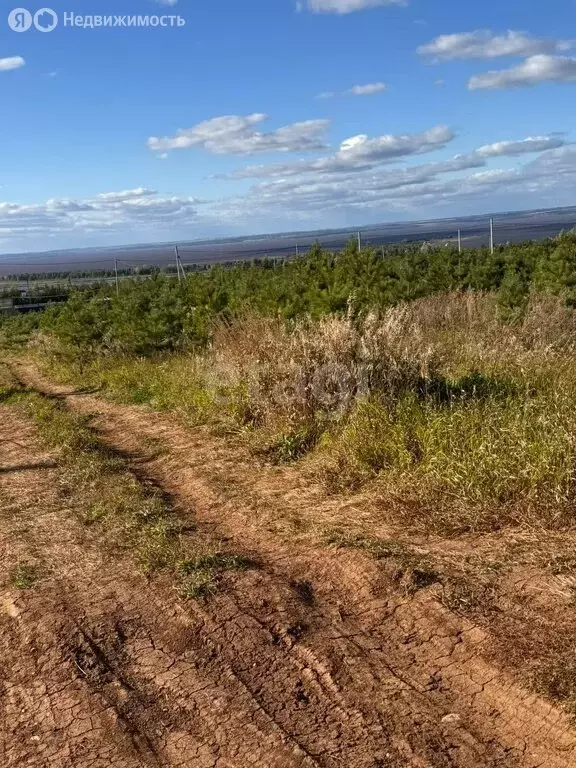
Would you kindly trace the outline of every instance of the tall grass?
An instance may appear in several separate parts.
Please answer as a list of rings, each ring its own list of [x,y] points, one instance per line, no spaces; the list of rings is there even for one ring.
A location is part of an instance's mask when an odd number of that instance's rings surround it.
[[[496,295],[454,293],[423,299],[358,319],[351,315],[289,322],[254,316],[215,326],[209,347],[203,353],[138,359],[111,357],[99,358],[83,371],[84,382],[104,387],[112,397],[179,412],[190,423],[206,423],[245,434],[254,448],[284,462],[310,453],[310,463],[333,491],[355,489],[369,481],[406,523],[441,530],[479,530],[517,521],[557,527],[573,524],[576,413],[576,314],[558,298],[533,297],[521,318],[503,318]]]

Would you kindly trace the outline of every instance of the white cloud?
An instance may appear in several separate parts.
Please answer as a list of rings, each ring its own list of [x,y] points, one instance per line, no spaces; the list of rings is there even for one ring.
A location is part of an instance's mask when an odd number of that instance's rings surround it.
[[[532,37],[522,32],[510,30],[505,35],[495,35],[489,30],[477,30],[470,33],[462,33],[443,35],[436,38],[429,43],[419,47],[417,51],[420,55],[432,57],[434,61],[461,59],[489,59],[506,56],[531,56],[541,54],[552,54],[568,50],[572,47],[572,42]]]
[[[139,187],[134,189],[117,192],[103,193],[98,195],[96,199],[108,202],[120,202],[138,198],[155,196],[157,193],[153,190],[143,187]]]
[[[385,91],[387,87],[385,83],[381,82],[376,83],[361,85],[356,85],[349,89],[346,93],[352,95],[371,95]]]
[[[405,0],[303,0],[297,4],[297,10],[302,10],[305,8],[314,13],[333,13],[341,15],[372,8],[389,5],[406,5]]]
[[[387,88],[386,84],[382,82],[360,85],[356,85],[346,90],[339,92],[326,91],[318,94],[317,99],[331,99],[340,96],[347,96],[351,95],[356,96],[373,95],[385,91]]]
[[[210,214],[230,222],[242,222],[260,217],[262,221],[310,221],[314,226],[320,217],[357,215],[359,211],[374,212],[380,217],[394,211],[419,211],[425,205],[431,208],[448,203],[461,205],[461,199],[493,200],[497,197],[505,206],[512,195],[539,195],[536,204],[540,206],[546,195],[563,194],[567,199],[576,180],[576,145],[569,145],[558,133],[548,136],[496,142],[448,159],[397,168],[364,162],[335,165],[335,155],[315,161],[288,165],[262,165],[244,169],[234,174],[234,178],[261,178],[245,196],[218,201],[210,206]],[[507,169],[487,167],[490,161],[502,157],[516,157],[530,153],[539,153],[538,158],[523,167]],[[369,139],[361,135],[345,141],[337,155],[362,152]]]
[[[223,116],[202,122],[190,128],[179,130],[175,136],[162,138],[150,137],[147,143],[149,148],[154,151],[164,152],[170,150],[199,146],[215,154],[233,154],[248,155],[266,152],[291,152],[323,149],[326,145],[322,137],[329,125],[329,120],[311,120],[290,124],[268,133],[263,133],[255,130],[255,126],[268,119],[267,115],[257,113],[246,116]]]
[[[550,194],[557,205],[558,194],[563,194],[567,200],[576,181],[576,146],[571,145],[546,152],[535,160],[522,167],[513,169],[488,169],[458,177],[442,178],[443,174],[484,166],[486,161],[474,152],[445,161],[384,172],[362,172],[359,176],[350,174],[334,177],[309,177],[302,179],[281,179],[255,185],[246,196],[222,201],[212,210],[213,214],[231,221],[244,221],[247,216],[259,216],[268,221],[283,217],[293,220],[316,222],[319,216],[331,215],[337,217],[371,212],[381,219],[387,213],[398,211],[421,212],[423,205],[432,208],[450,203],[462,206],[464,199],[494,203],[496,199],[507,205],[510,195],[534,195],[539,206]]]
[[[545,82],[566,83],[576,82],[576,58],[546,55],[533,55],[517,66],[507,69],[482,73],[471,78],[468,85],[470,90],[485,89],[499,89],[530,86]]]
[[[557,148],[564,146],[566,143],[564,139],[559,136],[541,136],[537,137],[529,137],[521,140],[513,141],[502,141],[483,146],[476,150],[477,154],[483,157],[510,156],[514,156],[529,153],[535,153]]]
[[[191,197],[160,197],[153,191],[142,187],[131,190],[102,193],[89,200],[51,199],[41,204],[27,205],[0,201],[0,237],[27,237],[33,235],[48,236],[65,233],[119,232],[134,231],[140,233],[144,231],[164,228],[169,231],[174,223],[185,224],[196,221],[197,206],[202,202]]]
[[[232,178],[279,177],[298,175],[305,173],[343,173],[369,169],[404,157],[426,153],[445,147],[454,137],[454,133],[447,126],[437,126],[421,133],[398,135],[385,135],[373,138],[363,135],[358,135],[344,140],[336,153],[318,159],[288,164],[262,165],[250,166],[233,173]]]
[[[0,71],[7,71],[17,69],[25,65],[25,61],[23,57],[19,56],[12,56],[14,57],[0,58]]]
[[[231,228],[237,223],[239,227],[296,228],[297,222],[309,222],[313,227],[326,220],[338,221],[363,213],[381,220],[393,212],[419,212],[448,204],[463,206],[465,200],[505,204],[519,196],[534,195],[535,204],[541,207],[551,199],[557,204],[559,194],[567,199],[576,185],[576,147],[560,134],[497,141],[453,157],[414,164],[416,156],[447,146],[455,136],[448,127],[438,126],[419,133],[381,136],[370,138],[363,134],[345,139],[336,152],[316,159],[285,164],[252,166],[233,174],[234,178],[258,178],[250,190],[238,196],[204,202],[193,197],[161,195],[144,186],[104,192],[81,200],[59,198],[32,205],[0,201],[0,239],[16,243],[46,242],[51,237],[81,238],[118,239],[130,233],[130,239],[149,240],[174,239],[174,233],[202,229]],[[490,167],[500,157],[519,157],[534,152],[538,157],[525,165],[512,168]],[[407,158],[411,161],[402,167],[399,162]]]
[[[178,2],[178,0],[157,0],[155,1],[161,5],[168,6],[175,6]]]

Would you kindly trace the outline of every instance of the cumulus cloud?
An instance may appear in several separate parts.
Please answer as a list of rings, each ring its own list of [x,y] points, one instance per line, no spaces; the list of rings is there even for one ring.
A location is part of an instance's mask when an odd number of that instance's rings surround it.
[[[257,131],[256,126],[268,119],[267,115],[255,113],[247,116],[222,116],[199,123],[191,128],[179,130],[174,137],[149,137],[147,144],[151,150],[162,152],[193,147],[201,147],[214,154],[233,154],[248,155],[267,152],[294,152],[324,149],[326,145],[322,138],[331,122],[327,120],[311,120],[293,123],[267,133]]]
[[[554,136],[549,136],[529,137],[521,140],[513,141],[501,141],[491,144],[483,146],[476,150],[477,154],[483,157],[512,156],[528,153],[535,153],[557,148],[562,147],[567,142],[560,136]]]
[[[337,153],[309,161],[301,161],[297,163],[249,166],[234,173],[232,178],[279,177],[309,173],[343,173],[369,169],[385,163],[389,163],[400,158],[429,152],[445,147],[455,136],[451,129],[445,126],[437,126],[421,133],[397,135],[387,135],[371,138],[363,134],[348,138],[342,142]]]
[[[134,189],[117,192],[102,193],[97,196],[97,199],[108,202],[119,202],[146,197],[155,196],[158,192],[147,188],[139,187]]]
[[[447,146],[455,135],[449,128],[439,126],[420,133],[373,137],[362,135],[347,138],[336,152],[316,159],[284,165],[260,165],[245,169],[233,177],[258,179],[249,190],[239,195],[212,201],[201,201],[192,197],[162,195],[144,186],[104,192],[81,200],[64,198],[52,199],[34,205],[0,201],[0,238],[12,242],[44,242],[52,236],[67,235],[75,238],[132,233],[140,239],[170,239],[170,234],[192,226],[206,228],[249,224],[257,229],[263,221],[270,227],[281,223],[296,229],[297,222],[307,221],[313,226],[328,215],[338,218],[365,212],[384,218],[385,213],[421,210],[464,200],[508,201],[511,196],[534,194],[539,206],[547,202],[547,195],[557,204],[559,194],[568,197],[576,184],[576,147],[560,134],[496,141],[452,157],[416,162],[418,156]],[[537,156],[529,162],[514,168],[490,167],[501,158],[528,156],[529,152]],[[410,161],[400,166],[403,159]]]
[[[576,148],[568,147],[544,153],[538,160],[516,169],[494,169],[475,172],[458,178],[443,178],[441,174],[451,172],[451,161],[414,167],[396,172],[362,174],[361,183],[357,177],[326,177],[319,181],[309,180],[298,184],[295,179],[256,185],[246,197],[222,202],[220,214],[241,220],[250,212],[272,217],[287,210],[300,218],[313,220],[329,211],[336,215],[358,212],[377,212],[380,217],[386,212],[401,211],[419,211],[424,206],[434,207],[457,201],[460,205],[464,198],[493,201],[498,194],[505,201],[510,194],[535,194],[540,205],[549,193],[555,201],[559,193],[568,194],[576,181]],[[469,162],[472,166],[481,160],[471,154],[462,157],[458,164],[462,171]]]
[[[89,200],[51,199],[39,204],[22,204],[0,201],[0,238],[18,237],[23,238],[32,235],[53,235],[67,233],[111,232],[136,230],[140,233],[145,230],[168,229],[175,223],[186,224],[196,220],[197,208],[201,201],[191,197],[159,197],[156,192],[141,187],[131,190],[102,193]]]
[[[510,30],[505,35],[497,35],[488,30],[477,30],[469,33],[461,33],[442,35],[428,43],[419,47],[417,51],[420,55],[432,57],[433,61],[463,59],[489,59],[507,56],[531,56],[539,54],[552,54],[568,50],[573,46],[571,41],[557,40],[533,37],[523,32]]]
[[[539,194],[538,205],[545,199],[545,194],[569,193],[576,181],[576,145],[568,144],[558,133],[548,136],[496,142],[448,159],[401,167],[355,164],[339,167],[337,174],[327,163],[296,163],[289,166],[255,166],[244,170],[244,177],[252,176],[261,179],[246,195],[220,201],[211,206],[211,213],[230,220],[241,222],[258,215],[267,221],[290,217],[294,221],[314,221],[330,212],[334,215],[354,214],[361,210],[384,212],[417,210],[424,205],[432,207],[466,198],[491,199],[496,195],[525,194]],[[517,157],[530,153],[538,154],[537,159],[522,167],[511,168],[488,168],[488,162],[504,157]],[[365,142],[363,137],[355,137],[343,143],[346,151],[357,151]]]
[[[342,15],[354,12],[386,5],[405,5],[407,0],[299,0],[297,7],[298,11],[306,9],[314,13],[333,13]]]
[[[25,65],[25,61],[23,57],[19,56],[12,56],[14,57],[0,58],[0,71],[7,71],[17,69]]]
[[[491,71],[474,76],[469,81],[468,88],[472,90],[483,89],[500,89],[531,86],[546,82],[563,83],[569,83],[576,82],[576,58],[541,54],[532,56],[517,66],[502,70]]]

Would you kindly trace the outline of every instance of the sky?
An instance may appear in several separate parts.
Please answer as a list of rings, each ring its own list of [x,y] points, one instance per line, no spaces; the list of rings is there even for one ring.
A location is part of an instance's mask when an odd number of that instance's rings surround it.
[[[59,24],[50,32],[51,14],[39,14],[37,28],[15,31],[9,27],[10,1],[0,12],[0,253],[170,241],[349,226],[576,204],[576,0],[526,0],[522,2],[442,0],[82,0],[73,3],[49,0]],[[71,15],[126,17],[126,26],[73,26],[68,22]],[[163,26],[127,26],[130,16],[163,17]],[[33,18],[40,6],[28,6]]]

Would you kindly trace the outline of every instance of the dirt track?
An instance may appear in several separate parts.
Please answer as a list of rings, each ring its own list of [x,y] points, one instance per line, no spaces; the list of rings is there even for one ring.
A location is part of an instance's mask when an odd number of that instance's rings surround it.
[[[220,768],[315,766],[352,768],[517,766],[523,768],[566,768],[576,765],[576,734],[563,711],[521,688],[511,677],[486,659],[486,632],[443,607],[433,586],[407,595],[377,563],[357,552],[316,547],[303,537],[279,535],[275,519],[298,521],[306,502],[312,516],[319,499],[305,483],[296,488],[295,475],[244,464],[222,441],[198,430],[191,433],[166,416],[116,404],[49,383],[27,364],[14,369],[21,382],[62,398],[68,408],[94,416],[93,423],[103,440],[127,457],[138,477],[152,480],[170,496],[176,511],[258,559],[262,568],[227,576],[223,591],[206,601],[181,601],[168,578],[144,579],[131,560],[112,552],[96,528],[81,525],[59,489],[57,463],[40,445],[34,429],[14,408],[0,405],[0,533],[3,547],[0,627],[3,766],[66,766],[100,768],[107,766],[182,766]],[[31,590],[20,591],[10,583],[11,568],[19,561],[35,562],[44,576]]]

